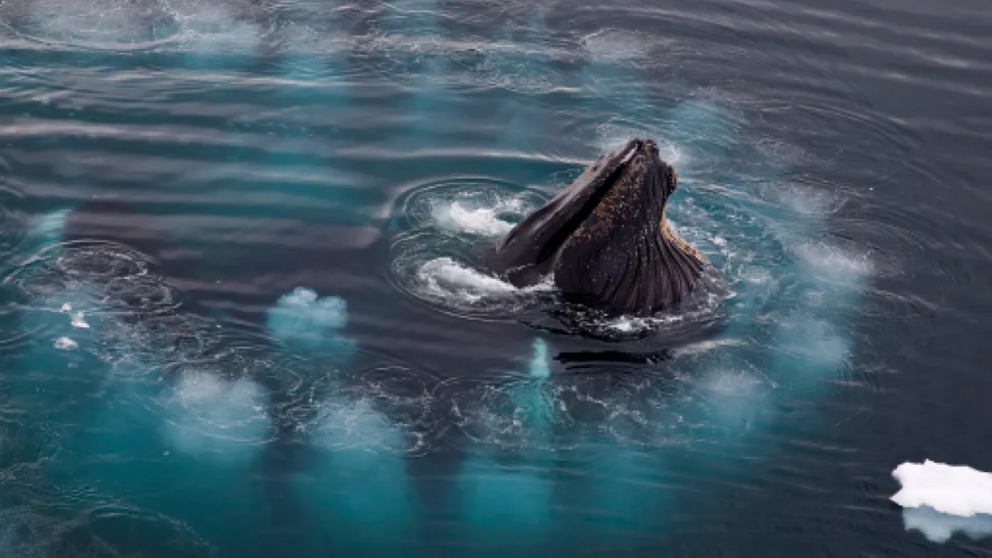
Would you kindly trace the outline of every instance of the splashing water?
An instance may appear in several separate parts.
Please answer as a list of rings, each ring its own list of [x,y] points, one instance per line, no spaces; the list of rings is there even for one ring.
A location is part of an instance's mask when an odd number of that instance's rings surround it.
[[[474,207],[468,206],[456,200],[449,205],[440,204],[433,208],[432,215],[438,226],[450,232],[476,234],[489,237],[505,235],[514,227],[515,223],[502,219],[498,216],[503,213],[520,213],[520,201],[511,199],[494,207]]]

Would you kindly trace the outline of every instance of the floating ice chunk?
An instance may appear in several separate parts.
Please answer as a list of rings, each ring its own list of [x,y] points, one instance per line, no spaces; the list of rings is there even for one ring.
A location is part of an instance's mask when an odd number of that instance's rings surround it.
[[[76,328],[81,328],[86,329],[90,328],[89,324],[85,320],[84,313],[80,311],[72,315],[71,321],[71,325]]]
[[[920,531],[929,541],[936,543],[943,543],[950,539],[956,532],[960,532],[975,540],[992,536],[992,515],[980,514],[970,517],[963,517],[941,513],[928,506],[922,506],[914,508],[904,508],[902,514],[906,531],[915,530]]]
[[[274,336],[285,342],[300,340],[313,344],[318,343],[328,334],[335,334],[347,324],[347,303],[343,298],[330,296],[319,299],[315,291],[301,286],[281,297],[276,304],[268,311],[267,326]]]
[[[67,337],[60,337],[54,344],[54,348],[61,350],[73,350],[78,348],[78,343]]]
[[[72,306],[68,303],[64,303],[62,306],[60,311],[63,313],[67,313],[71,311],[72,310]]]
[[[966,466],[953,466],[927,460],[922,464],[904,463],[893,471],[893,477],[902,484],[902,489],[890,499],[904,508],[928,506],[939,512],[970,518],[976,514],[992,514],[992,474],[982,472]]]

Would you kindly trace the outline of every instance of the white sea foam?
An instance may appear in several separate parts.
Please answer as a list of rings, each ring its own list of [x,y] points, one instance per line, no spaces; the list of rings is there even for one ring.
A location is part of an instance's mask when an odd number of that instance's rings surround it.
[[[806,265],[822,274],[823,278],[831,282],[845,284],[857,281],[872,272],[871,262],[867,255],[850,253],[839,247],[820,242],[805,242],[797,247],[796,251]]]
[[[142,23],[140,13],[126,2],[118,0],[78,0],[71,2],[56,0],[36,0],[31,6],[34,31],[52,39],[77,44],[81,43],[93,46],[111,44],[130,44],[149,39],[151,29]]]
[[[63,336],[58,339],[54,344],[54,348],[61,350],[73,350],[78,348],[78,343],[71,339]]]
[[[646,45],[658,42],[648,40],[637,33],[616,29],[604,29],[582,38],[582,46],[590,58],[597,61],[620,61],[636,59],[645,56],[647,52]]]
[[[268,311],[267,326],[274,336],[285,342],[304,341],[310,344],[320,343],[329,335],[333,335],[346,326],[348,321],[347,304],[343,298],[332,296],[319,298],[316,292],[309,288],[299,287],[280,298],[276,304]]]
[[[473,207],[458,200],[448,203],[437,203],[432,208],[432,216],[438,226],[451,232],[464,233],[487,236],[500,236],[506,234],[513,228],[514,224],[500,218],[501,213],[517,213],[521,211],[522,202],[518,199],[506,199],[501,201],[493,207]]]
[[[346,400],[325,402],[313,427],[312,438],[315,444],[326,449],[336,450],[351,449],[373,449],[377,448],[394,449],[400,448],[403,443],[401,434],[388,421],[382,414],[376,411],[368,400],[363,398],[353,401]]]
[[[77,328],[89,329],[90,325],[86,322],[84,312],[80,311],[72,315],[71,319],[71,323],[72,327]],[[67,305],[63,305],[63,309],[64,307]]]
[[[894,502],[905,508],[915,508],[921,506],[928,506],[939,512],[964,517],[970,517],[976,514],[992,514],[992,474],[979,471],[967,466],[956,466],[925,460],[924,464],[903,463],[893,471],[893,477],[902,485],[902,489],[891,498]]]
[[[614,318],[602,324],[602,328],[621,334],[627,334],[644,332],[678,323],[687,322],[704,317],[711,314],[723,300],[723,296],[715,293],[710,293],[691,308],[686,309],[681,313],[648,317],[642,317],[626,315]]]
[[[437,295],[456,298],[469,302],[475,302],[488,297],[502,297],[511,296],[520,291],[516,287],[497,278],[482,273],[476,270],[461,264],[448,257],[440,257],[429,261],[423,264],[418,273],[418,279]]]
[[[269,433],[270,420],[265,410],[265,393],[259,385],[247,379],[228,381],[206,372],[185,372],[164,406],[168,413],[165,437],[177,450],[199,457],[227,462],[244,460],[254,452]]]

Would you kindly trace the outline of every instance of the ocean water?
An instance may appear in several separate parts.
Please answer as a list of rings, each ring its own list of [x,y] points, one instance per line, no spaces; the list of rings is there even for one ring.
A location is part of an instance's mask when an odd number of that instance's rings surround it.
[[[992,556],[992,518],[903,509],[889,499],[900,488],[891,473],[901,462],[931,460],[992,471],[986,424],[990,423],[992,212],[992,4],[985,0],[666,1],[228,0],[0,0],[0,557],[29,558],[359,556]],[[712,260],[730,288],[683,315],[605,320],[564,307],[549,283],[518,290],[485,270],[483,252],[604,152],[633,137],[653,137],[681,177],[667,214],[677,229]]]

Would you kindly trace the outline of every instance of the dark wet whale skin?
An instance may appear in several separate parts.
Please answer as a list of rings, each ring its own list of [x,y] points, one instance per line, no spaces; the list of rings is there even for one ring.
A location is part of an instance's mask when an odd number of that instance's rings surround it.
[[[677,174],[670,165],[661,160],[656,143],[651,140],[634,139],[600,158],[552,200],[529,216],[499,242],[492,257],[493,267],[517,287],[533,285],[549,274],[566,299],[616,315],[647,315],[674,309],[698,291],[712,267],[700,253],[671,229],[664,217],[667,201],[677,188]]]

